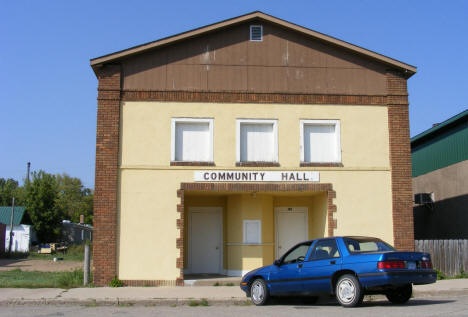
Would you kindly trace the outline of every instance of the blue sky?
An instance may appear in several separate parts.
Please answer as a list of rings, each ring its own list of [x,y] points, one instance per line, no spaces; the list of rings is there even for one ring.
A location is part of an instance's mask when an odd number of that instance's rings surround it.
[[[42,169],[51,173],[62,173],[81,178],[86,186],[94,188],[94,170],[97,81],[89,65],[89,59],[147,42],[257,10],[341,39],[418,67],[418,73],[409,80],[411,136],[415,135],[431,127],[433,123],[440,122],[468,108],[468,1],[370,1],[314,1],[262,1],[176,1],[84,1],[19,1],[3,1],[0,10],[0,116],[1,120],[0,129],[0,177],[23,180],[26,170],[26,162],[32,161],[32,170]]]

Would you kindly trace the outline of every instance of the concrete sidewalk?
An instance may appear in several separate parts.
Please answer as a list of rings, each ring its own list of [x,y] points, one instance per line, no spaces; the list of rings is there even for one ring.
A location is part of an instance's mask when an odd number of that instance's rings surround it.
[[[96,288],[78,288],[66,290],[60,289],[30,289],[8,288],[0,289],[0,304],[69,304],[92,305],[114,305],[137,304],[179,304],[188,303],[205,299],[210,303],[245,303],[246,299],[245,295],[238,286],[221,286],[217,287],[211,286],[200,286],[198,287],[132,287],[112,288],[108,287]],[[442,280],[434,284],[418,286],[414,287],[414,297],[454,295],[468,295],[468,279],[455,279],[453,280]]]

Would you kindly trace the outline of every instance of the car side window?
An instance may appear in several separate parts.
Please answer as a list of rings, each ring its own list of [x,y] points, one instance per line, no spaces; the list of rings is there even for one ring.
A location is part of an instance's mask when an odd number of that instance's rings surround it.
[[[328,240],[324,240],[318,241],[311,253],[309,260],[319,260],[333,258],[338,258],[341,256],[340,255],[335,239],[326,239]]]
[[[302,244],[289,251],[282,261],[282,264],[287,264],[299,262],[303,262],[308,251],[310,246],[310,244]]]

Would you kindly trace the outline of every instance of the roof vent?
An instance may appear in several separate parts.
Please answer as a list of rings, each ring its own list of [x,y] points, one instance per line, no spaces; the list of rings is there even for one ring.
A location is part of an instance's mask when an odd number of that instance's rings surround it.
[[[263,30],[262,25],[251,25],[250,28],[250,41],[259,41],[259,42],[263,40]]]

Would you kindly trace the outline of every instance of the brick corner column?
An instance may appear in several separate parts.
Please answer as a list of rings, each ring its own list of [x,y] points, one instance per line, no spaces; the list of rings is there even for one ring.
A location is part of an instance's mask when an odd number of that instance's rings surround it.
[[[96,145],[95,188],[94,203],[93,270],[94,284],[98,286],[107,286],[113,277],[117,276],[117,206],[118,184],[119,138],[120,114],[121,76],[120,65],[105,65],[96,70],[98,81],[98,95]]]
[[[409,126],[409,107],[407,87],[407,80],[402,74],[392,71],[387,71],[387,97],[388,113],[390,156],[392,192],[392,207],[393,223],[394,245],[397,250],[414,251],[413,199],[412,194],[412,187],[411,170],[412,172]]]

